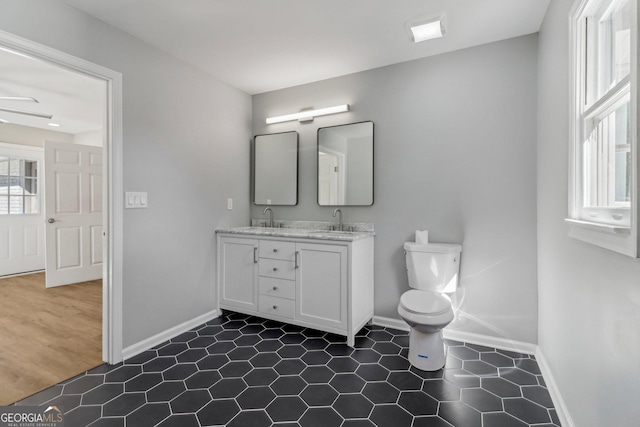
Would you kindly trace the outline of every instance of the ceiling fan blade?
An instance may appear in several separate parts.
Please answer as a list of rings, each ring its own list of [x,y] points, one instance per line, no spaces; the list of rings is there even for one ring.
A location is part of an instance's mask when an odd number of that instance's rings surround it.
[[[19,110],[11,108],[0,107],[0,111],[2,111],[10,113],[20,114],[43,118],[50,119],[54,116],[53,115],[45,114],[38,113],[21,110]]]
[[[30,97],[26,97],[6,96],[0,96],[0,101],[25,101],[39,103],[39,102],[36,98]]]

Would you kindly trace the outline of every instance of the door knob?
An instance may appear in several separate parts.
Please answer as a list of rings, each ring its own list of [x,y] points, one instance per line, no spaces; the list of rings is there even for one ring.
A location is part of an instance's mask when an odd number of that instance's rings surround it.
[[[53,218],[49,218],[48,217],[47,222],[51,224],[56,222],[57,221]]]

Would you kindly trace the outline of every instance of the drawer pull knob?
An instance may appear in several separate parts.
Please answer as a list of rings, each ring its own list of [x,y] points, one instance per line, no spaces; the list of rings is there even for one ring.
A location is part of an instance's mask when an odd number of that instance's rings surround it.
[[[276,253],[278,252],[278,249],[273,249],[273,252]]]
[[[277,306],[275,304],[273,307],[273,310],[277,310]]]
[[[277,291],[278,290],[277,286],[273,286],[273,291]]]
[[[273,270],[274,272],[279,270],[277,269],[279,268],[274,267]]]

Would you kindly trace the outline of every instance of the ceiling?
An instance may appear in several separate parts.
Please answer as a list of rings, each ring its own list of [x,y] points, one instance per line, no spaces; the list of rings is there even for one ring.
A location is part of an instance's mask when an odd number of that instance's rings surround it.
[[[0,96],[32,97],[40,102],[12,101],[0,100],[0,108],[11,108],[30,112],[53,115],[51,119],[33,117],[26,115],[0,111],[0,119],[7,120],[13,124],[75,134],[102,129],[106,116],[106,82],[61,67],[50,63],[0,48]],[[60,127],[51,127],[48,123],[57,123]],[[0,124],[0,137],[2,130],[2,124]]]
[[[68,4],[132,35],[250,94],[256,94],[326,79],[537,32],[550,0],[217,0],[62,0]],[[410,41],[407,24],[439,16],[446,13],[446,37],[416,44]]]

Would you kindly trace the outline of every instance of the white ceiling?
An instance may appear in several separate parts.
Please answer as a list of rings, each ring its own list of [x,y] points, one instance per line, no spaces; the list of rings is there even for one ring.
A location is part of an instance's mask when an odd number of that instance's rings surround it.
[[[550,0],[179,0],[63,0],[68,4],[129,33],[164,51],[189,63],[250,94],[256,94],[339,76],[536,32],[539,28]],[[406,24],[437,16],[446,13],[447,33],[444,38],[415,44],[410,41]]]
[[[0,49],[0,96],[35,97],[39,102],[12,101],[0,100],[0,107],[10,108],[32,112],[53,115],[52,119],[40,118],[19,114],[0,111],[0,119],[8,120],[13,124],[75,134],[102,129],[106,116],[106,82],[60,67],[50,63]],[[58,123],[61,127],[50,127],[48,123]],[[2,124],[0,124],[0,137],[2,133]]]

